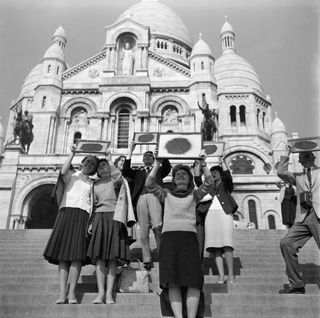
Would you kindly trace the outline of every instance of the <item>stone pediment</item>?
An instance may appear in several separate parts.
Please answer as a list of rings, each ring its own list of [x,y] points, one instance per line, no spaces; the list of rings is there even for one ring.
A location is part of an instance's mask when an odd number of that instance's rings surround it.
[[[175,62],[170,59],[165,58],[158,54],[154,52],[149,50],[149,76],[158,78],[170,76],[168,77],[176,77],[174,76],[181,77],[182,74],[185,78],[190,78],[191,74],[190,70],[176,62]]]
[[[144,26],[129,17],[125,19],[115,23],[107,27],[106,28],[106,46],[115,44],[119,35],[127,32],[130,33],[134,33],[137,37],[138,41],[136,42],[141,43],[145,43],[145,44],[149,42],[149,27]]]
[[[62,79],[66,84],[71,77],[73,83],[77,76],[81,82],[96,82],[102,76],[103,68],[103,62],[106,57],[106,50],[103,51],[78,64],[70,68],[64,72],[62,76]]]

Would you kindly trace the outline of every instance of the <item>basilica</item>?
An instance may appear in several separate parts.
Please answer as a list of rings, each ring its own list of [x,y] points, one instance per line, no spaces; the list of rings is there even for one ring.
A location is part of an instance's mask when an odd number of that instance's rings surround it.
[[[81,139],[109,141],[114,158],[127,153],[135,132],[200,132],[203,124],[203,104],[209,108],[214,115],[216,130],[209,143],[223,143],[225,159],[232,174],[235,186],[234,195],[239,207],[234,217],[240,222],[253,223],[257,229],[282,229],[282,225],[276,165],[284,149],[288,137],[284,123],[273,113],[270,97],[265,94],[258,75],[250,63],[240,56],[236,49],[236,32],[228,19],[221,27],[220,35],[221,45],[220,56],[213,56],[210,46],[200,37],[195,43],[191,40],[187,27],[175,12],[159,0],[142,0],[124,11],[113,23],[105,27],[105,38],[101,38],[102,50],[73,66],[69,66],[64,54],[68,41],[67,33],[62,26],[58,27],[52,37],[52,42],[41,59],[27,75],[21,89],[20,95],[15,98],[11,106],[7,133],[0,125],[0,197],[0,229],[52,228],[57,212],[55,206],[51,203],[50,196],[60,169],[72,144]],[[19,111],[28,111],[33,120],[33,138],[28,153],[14,139],[14,124]],[[147,150],[154,150],[151,145],[138,145],[131,160],[136,167],[142,166],[142,153]],[[210,156],[206,159],[210,166],[218,163],[219,157]],[[82,154],[75,157],[75,165],[79,164]],[[220,36],[218,32],[210,36]],[[172,160],[173,164],[182,161]]]

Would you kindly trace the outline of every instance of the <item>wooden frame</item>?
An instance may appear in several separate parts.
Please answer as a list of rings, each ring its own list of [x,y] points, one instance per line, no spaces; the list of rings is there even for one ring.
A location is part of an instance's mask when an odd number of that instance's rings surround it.
[[[202,148],[202,133],[159,133],[158,140],[158,158],[177,159],[199,159]]]
[[[225,142],[203,141],[203,149],[206,153],[207,157],[218,157],[222,156],[224,150],[225,144]]]
[[[89,140],[79,140],[77,143],[76,148],[76,152],[79,153],[106,153],[106,152],[110,145],[110,141]]]
[[[293,153],[297,153],[309,151],[320,151],[320,138],[318,135],[317,137],[297,138],[292,139],[288,139],[288,145],[290,146]]]
[[[135,132],[134,135],[133,140],[135,143],[136,144],[152,144],[156,145],[158,142],[158,133],[156,132]]]

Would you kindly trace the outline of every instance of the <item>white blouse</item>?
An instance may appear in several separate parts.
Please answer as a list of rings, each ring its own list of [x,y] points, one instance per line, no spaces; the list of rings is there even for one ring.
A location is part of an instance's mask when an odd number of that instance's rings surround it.
[[[60,209],[64,207],[79,208],[89,213],[91,209],[91,191],[92,181],[88,176],[84,175],[81,171],[77,171],[71,175],[71,178],[69,182],[65,184],[63,197],[60,205]]]

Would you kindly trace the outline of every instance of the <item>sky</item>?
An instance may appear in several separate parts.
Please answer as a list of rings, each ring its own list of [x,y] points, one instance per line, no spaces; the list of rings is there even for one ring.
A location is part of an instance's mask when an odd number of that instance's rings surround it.
[[[160,0],[178,14],[188,29],[194,44],[197,42],[200,33],[211,49],[216,60],[221,54],[220,31],[226,15],[236,34],[235,44],[237,53],[251,64],[259,76],[265,93],[271,96],[272,109],[284,123],[290,136],[292,132],[297,132],[300,137],[319,136],[320,109],[320,59],[319,22],[320,6],[317,0]],[[65,58],[68,65],[73,66],[87,59],[101,51],[105,40],[105,27],[114,23],[121,13],[141,0],[123,0],[119,1],[99,0],[0,0],[0,109],[1,123],[6,131],[11,101],[18,98],[24,80],[33,67],[38,63],[52,43],[51,38],[58,26],[62,24],[66,32],[67,42]]]

